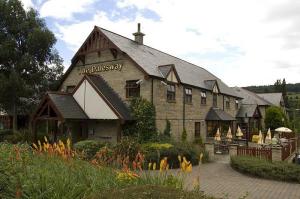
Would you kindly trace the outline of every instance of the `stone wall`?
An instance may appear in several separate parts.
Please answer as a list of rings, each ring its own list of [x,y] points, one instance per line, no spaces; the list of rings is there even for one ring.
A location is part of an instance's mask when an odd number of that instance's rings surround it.
[[[213,99],[211,91],[206,91],[207,98],[205,106],[201,104],[201,93],[202,89],[192,87],[192,104],[183,104],[184,96],[184,86],[181,84],[176,84],[176,98],[175,102],[167,102],[167,87],[161,83],[161,79],[153,78],[153,103],[156,109],[156,122],[158,130],[162,133],[165,128],[167,118],[171,124],[171,134],[175,139],[180,140],[184,125],[187,132],[189,141],[193,141],[195,137],[195,122],[200,122],[201,131],[200,131],[202,139],[205,140],[207,132],[205,118],[209,110],[213,104]],[[143,81],[140,85],[140,96],[151,102],[152,98],[152,79],[143,72],[128,56],[118,51],[117,57],[113,56],[110,50],[105,50],[100,53],[91,53],[86,56],[85,61],[85,66],[80,60],[66,78],[61,87],[60,90],[66,90],[67,86],[73,86],[77,85],[84,75],[80,73],[80,69],[96,65],[121,63],[123,66],[121,71],[114,70],[110,71],[96,72],[94,73],[102,76],[108,83],[119,95],[127,103],[131,100],[126,98],[126,91],[125,86],[127,80],[138,80],[142,79]],[[235,98],[230,96],[230,108],[226,108],[223,94],[218,94],[218,107],[228,113],[235,118],[236,113],[235,104]],[[107,132],[111,130],[108,128]]]

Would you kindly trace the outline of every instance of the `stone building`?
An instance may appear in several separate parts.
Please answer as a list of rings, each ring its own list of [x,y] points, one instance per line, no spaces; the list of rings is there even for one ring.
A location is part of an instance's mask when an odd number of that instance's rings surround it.
[[[66,72],[59,88],[58,92],[47,94],[33,117],[35,123],[41,120],[51,120],[56,128],[60,124],[64,124],[68,131],[80,138],[86,138],[93,137],[99,139],[115,141],[121,136],[123,124],[132,119],[127,108],[131,99],[135,97],[142,97],[153,103],[156,109],[156,122],[158,131],[163,133],[168,119],[171,124],[171,134],[175,139],[179,139],[183,130],[186,129],[190,142],[201,136],[204,140],[209,137],[213,137],[218,127],[222,133],[227,132],[229,125],[235,131],[236,126],[235,117],[239,110],[241,97],[218,78],[203,68],[153,48],[143,44],[144,35],[140,30],[140,24],[138,30],[134,35],[134,41],[118,34],[96,26],[73,57],[71,65]]]

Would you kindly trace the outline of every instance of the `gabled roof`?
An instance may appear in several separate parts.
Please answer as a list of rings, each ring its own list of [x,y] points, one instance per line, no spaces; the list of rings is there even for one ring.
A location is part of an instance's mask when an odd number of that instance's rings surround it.
[[[88,119],[87,115],[84,112],[73,97],[73,96],[69,94],[55,93],[48,93],[49,98],[50,98],[53,103],[64,119]]]
[[[259,96],[265,100],[269,101],[272,105],[279,106],[281,105],[282,95],[282,93],[259,93],[258,96]]]
[[[209,90],[210,90],[204,82],[204,80],[217,80],[219,88],[221,93],[233,96],[236,96],[236,93],[218,78],[203,68],[178,58],[153,48],[146,45],[141,45],[130,39],[120,35],[99,27],[97,27],[100,31],[108,37],[120,50],[124,52],[140,66],[148,75],[162,78],[162,73],[158,70],[158,66],[174,64],[179,77],[182,83],[191,85]]]
[[[208,113],[207,112],[206,119],[204,120],[211,121],[232,121],[237,120],[230,115],[221,109],[219,108],[211,108]]]
[[[164,78],[164,73],[167,71],[161,71],[158,66],[169,65],[174,65],[175,68],[181,83],[193,86],[202,88],[207,90],[211,90],[209,86],[203,81],[208,80],[216,80],[218,84],[220,92],[227,95],[238,97],[234,91],[225,84],[218,78],[203,68],[178,58],[153,48],[148,46],[139,44],[133,40],[99,27],[95,26],[94,30],[92,32],[89,37],[91,37],[93,32],[101,33],[110,41],[108,45],[109,48],[115,48],[127,54],[139,67],[142,71],[148,75],[160,78]],[[72,60],[79,56],[82,49],[84,46],[83,44],[82,46],[75,55]],[[75,65],[72,61],[72,64],[65,74],[68,75],[69,73]],[[89,40],[87,39],[84,44]]]
[[[106,99],[105,100],[117,114],[118,115],[124,120],[131,120],[132,118],[130,114],[130,111],[126,105],[122,100],[120,97],[109,85],[100,75],[96,75],[88,74],[89,75],[85,75],[84,79],[85,78],[91,82],[93,86],[97,89],[98,93],[100,93],[102,98]]]
[[[238,118],[243,118],[247,116],[248,117],[254,117],[257,110],[259,114],[260,116],[260,114],[257,104],[242,104],[236,116]]]
[[[233,88],[237,94],[238,95],[242,98],[242,104],[252,104],[262,106],[269,106],[272,104],[261,97],[257,94],[250,91],[246,89],[238,87],[233,87]]]

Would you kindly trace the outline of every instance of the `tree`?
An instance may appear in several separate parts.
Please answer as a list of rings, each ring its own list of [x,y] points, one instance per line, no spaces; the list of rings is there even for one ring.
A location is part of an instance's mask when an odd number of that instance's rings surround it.
[[[280,79],[276,80],[276,82],[274,84],[275,93],[276,92],[282,92],[282,84]]]
[[[38,100],[45,91],[54,89],[63,73],[62,61],[54,47],[56,40],[54,35],[46,26],[44,21],[39,17],[37,12],[32,9],[25,11],[19,0],[0,0],[0,87],[0,105],[8,113],[13,116],[13,129],[16,130],[16,122],[17,114],[24,111],[28,114]]]
[[[269,107],[266,111],[265,124],[266,128],[271,128],[273,130],[277,128],[282,126],[286,126],[287,124],[287,119],[285,115],[279,107],[271,106],[273,107]]]
[[[130,136],[136,137],[140,142],[146,142],[156,138],[157,137],[157,133],[155,116],[156,114],[154,105],[145,99],[141,98],[135,98],[131,100],[130,104],[130,108],[131,114],[134,118],[134,122],[129,124],[125,125],[123,130],[125,135]]]
[[[171,124],[169,120],[167,118],[166,122],[166,126],[164,130],[164,135],[168,137],[171,137]]]

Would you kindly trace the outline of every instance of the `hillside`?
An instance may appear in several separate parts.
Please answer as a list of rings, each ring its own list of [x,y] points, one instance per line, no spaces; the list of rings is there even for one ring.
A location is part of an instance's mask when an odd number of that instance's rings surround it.
[[[259,93],[267,93],[276,92],[275,87],[274,85],[262,85],[258,86],[252,86],[244,87],[247,89],[254,92]],[[288,93],[300,93],[300,83],[297,83],[293,84],[286,84],[286,89]]]

